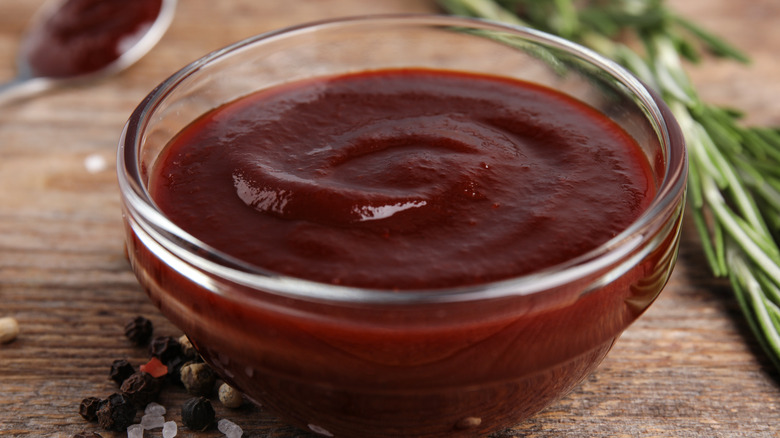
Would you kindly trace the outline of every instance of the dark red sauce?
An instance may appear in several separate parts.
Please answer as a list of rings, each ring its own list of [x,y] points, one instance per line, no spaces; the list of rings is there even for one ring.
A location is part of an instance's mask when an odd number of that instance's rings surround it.
[[[603,114],[555,91],[522,82],[451,72],[420,70],[395,70],[364,73],[301,82],[260,92],[212,111],[182,131],[161,157],[151,177],[150,190],[159,207],[179,226],[217,249],[274,272],[327,283],[385,289],[421,289],[460,286],[501,280],[560,264],[596,248],[626,228],[647,206],[655,191],[649,164],[634,140]]]
[[[162,6],[162,0],[65,0],[60,9],[37,26],[29,36],[24,49],[24,55],[34,76],[51,77],[72,77],[97,71],[115,61],[124,52],[123,48],[131,46],[140,39],[158,16]]]
[[[561,263],[600,245],[633,222],[655,195],[656,182],[638,145],[608,117],[553,90],[521,82],[454,72],[419,70],[392,70],[315,79],[273,88],[223,105],[183,129],[144,174],[155,202],[177,224],[214,247],[269,270],[330,283],[397,289],[436,288],[499,280]],[[159,248],[145,229],[126,220],[129,259],[152,300],[190,338],[203,357],[228,381],[270,411],[308,431],[345,438],[390,437],[462,438],[484,436],[518,423],[569,391],[596,367],[622,331],[654,301],[669,276],[676,254],[681,218],[679,207],[659,226],[646,228],[648,244],[610,263],[534,294],[514,287],[505,296],[461,301],[378,305],[291,297],[266,290],[264,284],[238,284],[192,266]]]

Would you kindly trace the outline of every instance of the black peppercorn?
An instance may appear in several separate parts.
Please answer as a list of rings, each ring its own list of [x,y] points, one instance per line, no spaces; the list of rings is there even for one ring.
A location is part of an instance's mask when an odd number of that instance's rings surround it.
[[[73,436],[73,438],[104,438],[99,433],[91,431],[89,432],[85,431],[81,431]]]
[[[87,397],[80,402],[79,411],[80,415],[87,421],[95,421],[97,417],[97,411],[102,400],[96,397]]]
[[[125,379],[126,379],[137,371],[135,369],[127,360],[121,359],[113,361],[109,374],[110,378],[114,381],[121,386]]]
[[[180,375],[180,371],[183,366],[188,363],[187,358],[183,355],[170,359],[166,365],[167,365],[169,371],[167,377],[169,382],[175,384],[181,384]]]
[[[204,397],[196,397],[185,402],[182,408],[181,415],[184,426],[194,431],[203,431],[207,429],[214,423],[215,417],[215,412],[209,400]]]
[[[121,386],[120,390],[122,394],[138,407],[142,407],[155,400],[159,394],[161,387],[160,381],[156,379],[148,373],[140,371],[133,374],[125,380]]]
[[[147,344],[153,333],[153,326],[151,321],[142,316],[138,316],[125,325],[125,336],[133,343],[140,346]]]
[[[181,346],[176,338],[166,336],[159,336],[152,339],[149,347],[151,356],[156,357],[164,364],[166,365],[183,355]]]
[[[185,388],[190,394],[200,396],[209,396],[213,391],[216,380],[216,375],[208,364],[195,362],[186,364],[180,368],[180,379]]]
[[[97,419],[100,427],[107,430],[120,431],[124,431],[128,426],[132,424],[135,418],[137,410],[134,404],[125,395],[118,393],[114,393],[105,400],[102,401],[97,412]]]

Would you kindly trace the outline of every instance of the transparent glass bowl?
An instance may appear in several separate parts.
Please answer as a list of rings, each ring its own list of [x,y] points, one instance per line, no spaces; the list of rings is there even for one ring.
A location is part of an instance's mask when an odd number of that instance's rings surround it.
[[[327,437],[429,437],[478,436],[517,424],[566,394],[599,364],[624,329],[649,307],[665,285],[676,259],[687,172],[685,146],[679,128],[660,99],[620,67],[588,50],[561,39],[531,30],[454,17],[424,16],[379,16],[349,18],[294,27],[253,37],[210,54],[182,69],[153,90],[132,114],[121,137],[118,154],[118,174],[129,259],[140,282],[162,313],[185,332],[204,358],[231,384],[287,421]],[[445,290],[396,292],[335,286],[273,275],[209,247],[168,220],[147,192],[150,170],[169,141],[183,128],[209,110],[256,91],[290,81],[324,75],[402,67],[455,70],[515,78],[555,88],[602,111],[632,135],[644,150],[656,179],[657,195],[645,213],[626,230],[591,252],[553,268],[501,282]]]

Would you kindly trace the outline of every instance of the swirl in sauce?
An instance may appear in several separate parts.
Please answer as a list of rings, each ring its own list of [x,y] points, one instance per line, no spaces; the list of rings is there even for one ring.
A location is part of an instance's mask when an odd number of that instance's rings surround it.
[[[217,108],[187,127],[172,141],[154,169],[150,189],[157,204],[175,223],[211,246],[270,271],[327,283],[386,289],[429,289],[489,282],[522,275],[569,260],[599,246],[627,227],[648,206],[655,190],[649,163],[634,140],[605,115],[556,91],[508,79],[434,70],[387,70],[308,80],[265,90]]]

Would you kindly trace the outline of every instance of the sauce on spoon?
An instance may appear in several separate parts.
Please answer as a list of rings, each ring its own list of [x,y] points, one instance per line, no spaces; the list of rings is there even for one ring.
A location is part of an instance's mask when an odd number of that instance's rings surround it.
[[[98,71],[116,60],[124,53],[137,44],[148,31],[160,13],[163,4],[163,0],[66,0],[55,13],[43,18],[39,25],[32,28],[22,49],[22,56],[27,60],[31,72],[34,76],[59,78],[77,76]]]
[[[82,82],[117,73],[136,62],[156,44],[165,32],[173,19],[177,0],[55,0],[47,3],[37,14],[24,38],[17,61],[18,74],[15,79],[0,85],[0,103],[27,97],[58,86]]]

